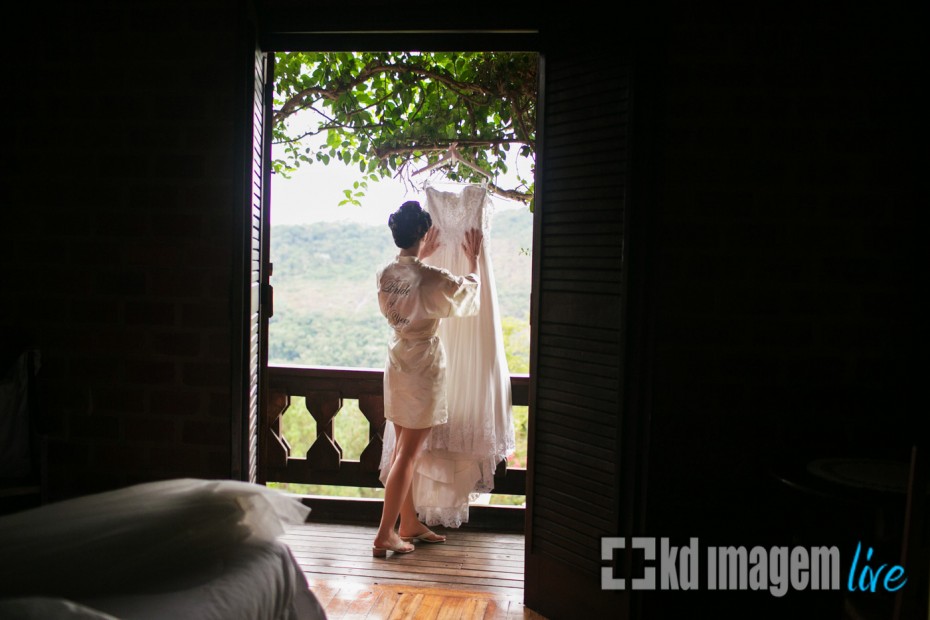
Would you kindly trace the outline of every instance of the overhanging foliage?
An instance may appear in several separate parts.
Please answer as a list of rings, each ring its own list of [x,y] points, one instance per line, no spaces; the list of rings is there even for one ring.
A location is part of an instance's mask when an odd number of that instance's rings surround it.
[[[535,53],[469,52],[420,53],[416,52],[283,52],[276,55],[273,142],[284,146],[284,156],[272,162],[276,173],[287,176],[303,164],[341,162],[358,167],[362,179],[346,192],[344,203],[357,204],[369,183],[390,177],[412,182],[413,175],[447,155],[452,145],[464,160],[487,173],[492,193],[531,205],[533,196],[533,178],[519,178],[515,187],[499,187],[496,180],[508,171],[506,157],[509,149],[518,149],[518,156],[534,164],[537,84]],[[454,162],[442,167],[450,180],[481,183],[486,178],[469,166]],[[326,136],[321,148],[309,146],[311,136]]]

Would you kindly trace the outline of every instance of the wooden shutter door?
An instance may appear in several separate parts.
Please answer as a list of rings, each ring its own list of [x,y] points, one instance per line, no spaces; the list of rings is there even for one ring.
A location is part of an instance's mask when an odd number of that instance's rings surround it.
[[[273,66],[273,55],[262,52],[257,46],[257,35],[254,22],[245,23],[244,39],[249,46],[252,72],[246,82],[245,95],[247,102],[243,117],[244,131],[245,170],[242,187],[246,200],[242,226],[243,255],[240,263],[245,287],[240,307],[242,314],[240,321],[243,331],[239,358],[233,361],[236,372],[240,373],[238,398],[232,409],[232,478],[262,483],[259,467],[259,419],[264,369],[267,365],[267,336],[270,299],[268,256],[270,147],[270,115]]]
[[[272,312],[272,293],[269,281],[271,275],[270,252],[270,183],[271,133],[273,89],[274,54],[257,52],[255,59],[255,97],[253,111],[253,191],[250,227],[251,243],[250,270],[250,348],[249,399],[247,429],[248,481],[264,483],[259,461],[262,453],[260,443],[260,406],[265,400],[263,377],[267,368],[269,318]]]
[[[601,538],[619,536],[627,527],[621,524],[621,494],[622,361],[624,293],[624,226],[627,189],[627,149],[630,62],[615,48],[609,56],[596,57],[585,45],[574,46],[561,39],[557,48],[543,50],[539,136],[540,140],[534,239],[534,293],[530,401],[531,417],[527,493],[525,605],[549,618],[628,618],[629,600],[626,592],[601,589]]]

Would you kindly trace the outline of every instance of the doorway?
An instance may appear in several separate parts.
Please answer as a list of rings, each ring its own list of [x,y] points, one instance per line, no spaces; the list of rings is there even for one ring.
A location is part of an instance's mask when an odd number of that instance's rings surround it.
[[[388,213],[406,199],[422,199],[426,185],[451,192],[481,182],[493,199],[490,244],[508,366],[516,385],[513,412],[516,448],[498,471],[504,484],[474,498],[475,503],[524,508],[529,407],[526,398],[529,376],[535,134],[538,54],[534,52],[272,52],[270,78],[275,106],[270,112],[272,147],[263,246],[268,256],[265,272],[267,290],[273,290],[274,300],[262,344],[267,356],[266,377],[282,373],[284,367],[311,367],[331,374],[343,371],[376,372],[382,369],[388,330],[371,287],[372,275],[396,253],[386,223]],[[292,393],[285,408],[271,413],[277,437],[270,441],[292,471],[306,464],[295,462],[317,450],[329,450],[341,471],[321,485],[288,473],[261,476],[268,484],[299,495],[381,498],[382,487],[373,476],[341,475],[354,469],[364,469],[363,453],[372,446],[368,412],[362,411],[363,394],[354,399],[345,394],[328,406],[334,413],[321,419],[307,410],[307,398]],[[393,127],[393,159],[380,171],[376,140],[363,124],[360,132],[345,129],[357,114],[369,115],[369,124]],[[420,70],[428,82],[453,84],[445,93],[422,87],[418,97],[407,75]],[[436,133],[438,109],[465,109],[460,118],[445,119],[446,126],[462,125],[444,136]],[[363,72],[376,79],[354,91],[333,92]],[[345,111],[318,105],[341,96],[356,100],[357,109]],[[428,139],[409,139],[407,148],[394,137],[411,133],[428,119]],[[402,88],[394,91],[376,80],[385,74]],[[488,119],[469,130],[465,123],[479,113]],[[495,85],[509,79],[497,101],[488,84]],[[410,116],[389,115],[400,103],[409,107]],[[335,68],[349,65],[356,73],[340,78]],[[375,99],[391,103],[387,113],[372,103]],[[319,431],[318,423],[333,427]]]

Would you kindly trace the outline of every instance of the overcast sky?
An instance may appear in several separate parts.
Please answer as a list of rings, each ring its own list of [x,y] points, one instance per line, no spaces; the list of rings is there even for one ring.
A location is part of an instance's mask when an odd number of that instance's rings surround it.
[[[351,166],[335,161],[326,166],[318,162],[302,166],[289,179],[273,174],[271,178],[271,225],[286,225],[312,223],[323,221],[348,221],[376,225],[386,225],[388,216],[406,200],[423,200],[422,188],[411,188],[399,180],[385,179],[378,182],[370,182],[365,198],[359,199],[363,206],[345,205],[339,206],[339,202],[344,199],[343,190],[352,188],[352,183],[361,177],[357,166]],[[525,207],[522,203],[510,201],[494,196],[493,200],[496,210]],[[511,188],[516,186],[515,177],[499,179],[497,184],[502,187]],[[442,172],[435,172],[422,177],[432,176],[432,182],[442,182]],[[516,160],[511,158],[510,167],[513,173]],[[529,171],[521,168],[522,176],[529,177]]]

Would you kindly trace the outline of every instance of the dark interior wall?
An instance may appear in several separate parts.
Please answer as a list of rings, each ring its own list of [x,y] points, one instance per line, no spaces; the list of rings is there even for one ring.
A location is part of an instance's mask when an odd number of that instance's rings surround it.
[[[646,128],[639,127],[640,149],[646,149],[651,166],[640,179],[655,191],[644,204],[650,231],[651,406],[646,518],[647,535],[701,539],[702,545],[841,544],[845,571],[855,537],[875,545],[900,538],[904,495],[890,507],[883,527],[872,504],[814,498],[777,483],[770,470],[811,457],[892,457],[906,462],[920,412],[917,321],[918,197],[915,184],[917,21],[912,15],[848,4],[837,10],[810,4],[794,14],[767,11],[752,3],[715,14],[697,7],[666,14],[653,30],[651,75],[643,79]],[[644,598],[645,617],[678,617],[697,604],[714,617],[783,617],[800,612],[838,618],[839,595],[814,592],[777,599],[765,593],[697,597],[694,593],[648,593]],[[894,542],[882,550],[884,561],[897,561]]]
[[[890,455],[907,459],[908,422],[915,420],[916,305],[917,245],[913,110],[917,36],[912,15],[846,5],[839,11],[809,5],[797,13],[766,12],[754,4],[717,14],[693,8],[668,15],[658,32],[663,48],[651,128],[656,167],[651,282],[654,333],[648,524],[657,535],[715,535],[737,544],[752,544],[766,527],[798,528],[790,509],[763,499],[771,489],[767,467],[789,457]]]
[[[2,200],[6,217],[1,233],[3,286],[0,326],[24,332],[41,349],[43,406],[50,430],[48,452],[51,497],[66,496],[151,479],[180,476],[225,477],[230,473],[231,314],[237,199],[235,191],[237,87],[235,2],[59,2],[24,7],[4,18],[5,80],[3,110]]]

